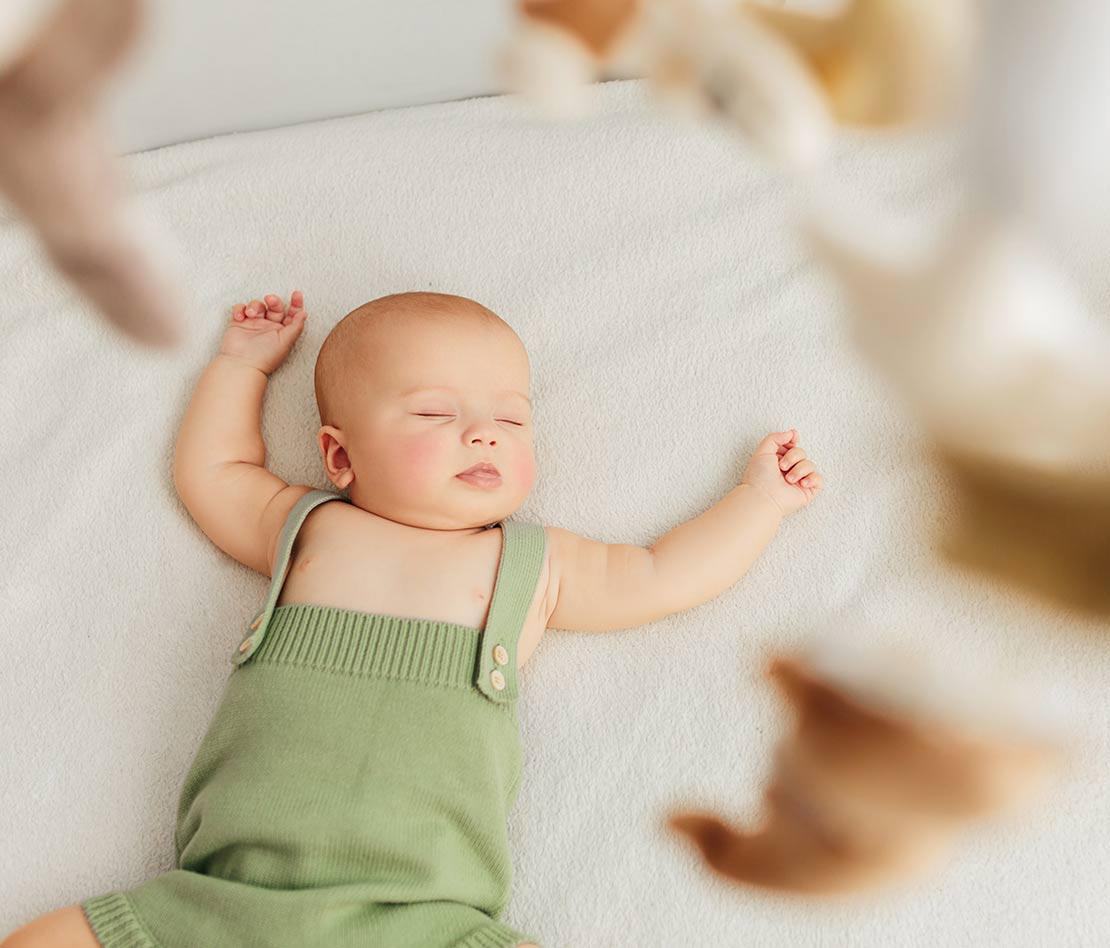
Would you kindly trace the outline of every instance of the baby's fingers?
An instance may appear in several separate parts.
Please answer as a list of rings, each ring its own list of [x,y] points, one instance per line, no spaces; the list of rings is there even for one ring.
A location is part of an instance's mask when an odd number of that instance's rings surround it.
[[[799,447],[792,447],[779,460],[779,465],[781,470],[786,471],[806,457],[805,452]]]
[[[777,432],[773,432],[769,434],[759,442],[754,453],[756,455],[771,454],[777,454],[782,447],[794,441],[796,433],[793,428],[787,431]]]
[[[819,473],[813,472],[803,477],[798,484],[799,487],[813,489],[821,489],[823,486],[823,478]]]
[[[285,314],[284,305],[278,296],[270,294],[265,296],[266,310],[265,314],[268,319],[278,322],[282,321]]]
[[[811,474],[815,469],[815,465],[810,461],[806,460],[800,462],[791,469],[785,476],[786,480],[790,483],[797,483],[807,475]]]

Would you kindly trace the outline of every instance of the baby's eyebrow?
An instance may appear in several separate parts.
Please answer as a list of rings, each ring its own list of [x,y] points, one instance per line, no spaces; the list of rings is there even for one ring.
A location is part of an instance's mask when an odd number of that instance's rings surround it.
[[[406,390],[400,394],[403,397],[424,391],[447,391],[457,393],[456,389],[446,386],[420,386]],[[520,399],[527,403],[530,409],[532,406],[531,400],[515,390],[504,390],[497,393],[499,395],[510,395]]]

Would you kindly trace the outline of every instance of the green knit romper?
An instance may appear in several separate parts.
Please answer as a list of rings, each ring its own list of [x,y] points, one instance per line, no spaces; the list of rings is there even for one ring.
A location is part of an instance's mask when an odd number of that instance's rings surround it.
[[[522,758],[516,713],[518,639],[542,569],[547,535],[539,524],[501,520],[502,553],[485,630],[459,624],[304,603],[276,606],[298,530],[312,509],[327,501],[348,499],[333,491],[315,490],[299,499],[283,526],[268,599],[234,655],[227,685],[184,781],[178,805],[175,836],[176,868],[129,889],[91,897],[80,904],[103,948],[507,948],[538,939],[499,922],[509,900],[512,873],[506,820],[520,785]]]

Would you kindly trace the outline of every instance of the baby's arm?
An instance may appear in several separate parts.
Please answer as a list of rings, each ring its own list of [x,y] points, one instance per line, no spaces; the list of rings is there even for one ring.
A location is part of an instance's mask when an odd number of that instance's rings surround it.
[[[552,548],[550,596],[555,603],[545,624],[549,628],[580,631],[603,631],[634,628],[702,604],[726,590],[744,574],[773,537],[783,516],[776,505],[752,486],[742,483],[708,511],[668,532],[650,548],[619,544],[604,544],[556,527],[545,527]]]
[[[631,628],[695,607],[722,594],[744,575],[773,538],[783,518],[810,502],[823,487],[823,479],[798,445],[796,430],[769,434],[760,442],[747,468],[743,482],[703,514],[671,530],[649,548],[618,544],[603,544],[555,527],[546,527],[552,553],[549,601],[554,601],[546,627],[591,632]]]
[[[299,292],[286,313],[278,297],[267,296],[267,303],[237,304],[219,352],[213,359],[199,381],[180,428],[175,452],[173,476],[177,495],[205,534],[227,554],[265,575],[270,575],[270,553],[282,517],[266,515],[286,506],[279,499],[285,491],[305,493],[306,487],[291,488],[284,480],[265,469],[265,447],[261,433],[261,407],[269,375],[284,360],[305,322]],[[256,306],[259,316],[249,314]]]
[[[742,482],[711,508],[689,521],[674,528],[653,545],[657,580],[669,599],[669,614],[685,610],[714,599],[733,585],[746,573],[773,538],[783,518],[781,511],[761,490]]]

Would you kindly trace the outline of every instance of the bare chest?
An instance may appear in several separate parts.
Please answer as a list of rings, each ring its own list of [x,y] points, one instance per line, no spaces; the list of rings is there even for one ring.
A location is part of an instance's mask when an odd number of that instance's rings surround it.
[[[290,566],[276,604],[313,603],[367,612],[442,621],[484,630],[487,621],[502,550],[502,529],[496,528],[446,540],[337,504],[324,504],[311,513],[297,535]],[[517,647],[517,668],[522,668],[537,646],[545,630],[544,601],[549,579],[550,557],[546,556]]]

